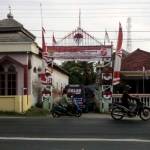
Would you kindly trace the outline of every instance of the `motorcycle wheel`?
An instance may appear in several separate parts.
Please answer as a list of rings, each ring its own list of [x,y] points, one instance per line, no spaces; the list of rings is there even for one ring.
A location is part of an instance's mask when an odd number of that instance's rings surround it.
[[[140,113],[140,118],[145,121],[146,121],[150,119],[150,109],[148,108],[143,108],[143,109]]]
[[[78,112],[74,115],[77,117],[81,117],[82,113],[80,112]]]
[[[58,118],[59,116],[57,113],[53,112],[52,113],[53,118]]]
[[[111,112],[111,117],[115,120],[119,120],[123,119],[124,115],[121,108],[116,108],[118,107],[114,108],[113,108]]]

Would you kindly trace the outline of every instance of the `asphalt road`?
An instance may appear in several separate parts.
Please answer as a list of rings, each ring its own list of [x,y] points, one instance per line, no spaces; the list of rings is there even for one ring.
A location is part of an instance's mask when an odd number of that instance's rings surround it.
[[[125,119],[121,121],[115,121],[108,116],[98,117],[84,117],[84,116],[80,118],[70,117],[63,117],[54,119],[50,117],[41,117],[19,118],[0,118],[0,149],[5,150],[26,150],[30,149],[35,150],[100,150],[98,149],[107,150],[135,150],[133,149],[140,150],[150,150],[150,121],[145,122],[138,119]]]

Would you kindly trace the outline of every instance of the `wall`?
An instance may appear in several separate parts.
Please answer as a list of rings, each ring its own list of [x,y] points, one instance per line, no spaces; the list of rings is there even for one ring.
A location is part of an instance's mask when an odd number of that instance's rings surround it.
[[[38,77],[38,73],[34,73],[33,70],[34,67],[38,68],[38,66],[42,66],[41,63],[41,59],[35,55],[36,54],[38,54],[39,50],[36,44],[34,43],[16,43],[12,42],[6,43],[1,43],[0,41],[0,52],[4,52],[0,54],[0,59],[1,59],[6,56],[7,56],[15,60],[13,64],[15,66],[17,73],[17,95],[23,96],[24,90],[23,92],[24,86],[24,69],[23,65],[25,65],[29,64],[28,63],[29,58],[31,58],[31,62],[32,68],[28,69],[28,94],[32,96],[30,96],[31,102],[30,106],[31,105],[33,105],[36,103],[37,99],[38,91],[36,94],[35,91],[33,96],[33,88],[33,86],[32,85],[34,80],[39,80]],[[13,105],[12,107],[11,103],[13,100],[12,98],[9,103],[8,101],[9,101],[8,99],[4,106],[5,109],[4,110],[7,110],[5,106],[8,104],[8,112],[9,110],[9,104],[12,110],[13,110]],[[32,52],[36,53],[34,54],[30,53],[26,53],[28,52]],[[0,101],[0,106],[2,102],[3,105],[3,102],[4,101]],[[18,101],[20,100],[16,100],[16,98],[15,97],[15,101]],[[15,61],[18,62],[20,63],[15,63]],[[18,52],[20,53],[14,53],[16,52]],[[24,53],[21,53],[19,52],[23,52]],[[20,65],[21,63],[22,65]],[[3,110],[3,108],[1,109]],[[6,101],[6,98],[5,99]],[[25,105],[24,106],[25,108]],[[28,106],[27,107],[28,109]]]
[[[27,111],[31,106],[31,95],[27,96],[28,95],[21,96],[23,95],[20,95],[16,96],[0,96],[0,111],[15,112],[21,113]]]
[[[31,80],[29,81],[29,85],[31,90],[32,100],[32,105],[33,105],[39,100],[40,96],[40,89],[41,91],[40,85],[41,87],[40,81],[38,76],[39,72],[38,73],[38,68],[42,68],[42,62],[41,58],[38,57],[34,55],[32,55],[32,68],[30,70]]]
[[[53,86],[59,90],[61,90],[61,88],[64,88],[67,84],[68,86],[69,80],[69,76],[58,71],[54,69],[52,74],[53,82]]]
[[[0,42],[0,52],[32,52],[36,54],[38,54],[38,49],[35,43],[25,42]]]

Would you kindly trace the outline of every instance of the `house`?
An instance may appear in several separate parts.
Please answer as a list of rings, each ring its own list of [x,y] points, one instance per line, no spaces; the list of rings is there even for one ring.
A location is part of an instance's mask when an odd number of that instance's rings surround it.
[[[42,67],[43,67],[42,58],[40,53],[41,49],[35,41],[35,36],[23,27],[23,25],[14,19],[11,13],[7,14],[7,19],[0,20],[0,111],[8,111],[23,112],[27,110],[32,106],[34,106],[39,98],[39,92],[40,88],[37,85],[39,78],[39,73]],[[68,84],[68,74],[55,65],[54,64],[53,73],[53,82],[57,88],[61,90],[61,88]]]
[[[131,92],[132,93],[150,93],[150,87],[149,89],[150,81],[150,52],[145,51],[140,49],[138,49],[127,55],[122,59],[121,72],[121,82],[124,84],[128,84],[132,87]]]

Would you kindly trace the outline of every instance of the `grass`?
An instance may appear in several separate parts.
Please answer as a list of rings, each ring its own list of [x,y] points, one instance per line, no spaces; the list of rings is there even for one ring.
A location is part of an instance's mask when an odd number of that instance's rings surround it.
[[[41,108],[35,107],[31,107],[31,108],[23,114],[26,116],[45,116],[49,114],[49,111]]]
[[[35,107],[31,107],[30,109],[23,113],[12,112],[4,111],[0,111],[0,116],[46,116],[50,113],[49,112],[48,110],[45,110],[41,108]]]

